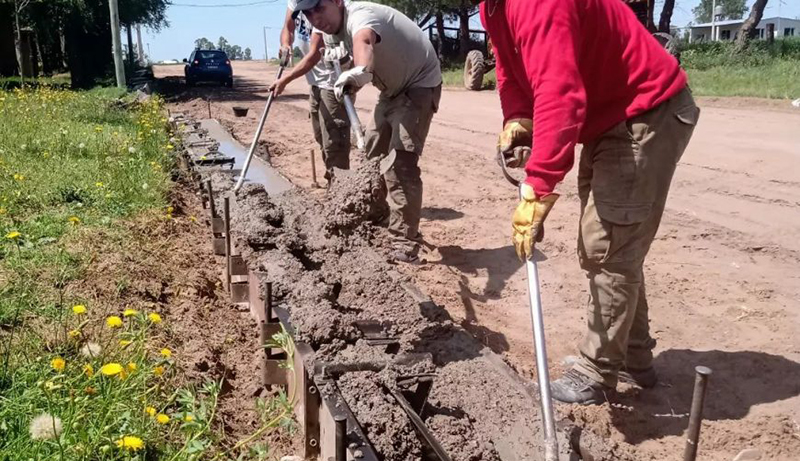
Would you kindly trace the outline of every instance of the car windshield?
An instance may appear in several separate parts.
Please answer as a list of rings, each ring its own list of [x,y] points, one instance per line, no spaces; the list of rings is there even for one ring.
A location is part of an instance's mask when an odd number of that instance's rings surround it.
[[[225,53],[218,51],[197,51],[197,58],[205,60],[212,59],[223,60],[227,59]]]

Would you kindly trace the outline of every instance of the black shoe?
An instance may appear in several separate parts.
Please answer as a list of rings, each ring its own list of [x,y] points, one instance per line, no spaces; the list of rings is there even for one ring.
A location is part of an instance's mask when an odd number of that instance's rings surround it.
[[[391,264],[403,263],[413,265],[422,265],[425,261],[419,258],[417,252],[411,253],[401,250],[394,250],[389,254],[388,258],[388,262]]]
[[[560,402],[587,405],[601,404],[607,400],[606,395],[614,390],[594,380],[571,368],[560,378],[550,383],[552,397]]]
[[[654,368],[651,367],[643,370],[620,370],[618,374],[618,378],[620,382],[637,386],[648,389],[655,387],[658,381],[658,377]]]

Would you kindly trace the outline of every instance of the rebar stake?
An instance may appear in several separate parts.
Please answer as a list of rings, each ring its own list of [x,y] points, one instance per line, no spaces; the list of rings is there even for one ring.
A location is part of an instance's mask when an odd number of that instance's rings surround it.
[[[692,401],[684,457],[684,461],[695,461],[697,455],[699,444],[699,436],[702,423],[702,418],[704,402],[709,376],[713,373],[710,368],[703,366],[698,366],[695,368],[696,374]]]
[[[213,193],[212,181],[210,179],[205,181],[206,190],[208,195],[209,207],[211,214],[211,219],[217,217]]]
[[[223,202],[225,241],[225,251],[226,263],[225,278],[226,288],[230,294],[231,290],[231,247],[230,224],[230,197],[225,197]]]
[[[347,461],[347,445],[346,441],[347,427],[347,420],[345,416],[341,415],[337,415],[334,417],[335,427],[335,461]]]
[[[315,149],[311,149],[309,150],[310,154],[311,163],[312,177],[312,187],[315,188],[320,188],[320,186],[317,180],[316,174]]]

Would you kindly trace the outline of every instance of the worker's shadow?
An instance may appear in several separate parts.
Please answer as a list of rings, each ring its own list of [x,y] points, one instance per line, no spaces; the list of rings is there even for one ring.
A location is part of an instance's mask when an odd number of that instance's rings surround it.
[[[413,353],[428,353],[432,354],[434,362],[441,366],[449,363],[473,359],[482,355],[482,350],[487,346],[497,353],[501,353],[508,350],[509,346],[505,336],[501,333],[495,332],[485,327],[476,325],[467,325],[463,321],[460,328],[445,308],[431,301],[419,303],[420,312],[431,324],[419,332],[413,344]]]
[[[464,213],[451,208],[433,207],[424,207],[421,211],[421,218],[432,221],[452,221],[464,217]]]
[[[708,351],[696,351],[680,349],[674,349],[661,352],[655,359],[655,366],[662,382],[653,389],[624,392],[614,399],[623,405],[611,407],[612,421],[616,428],[624,434],[628,443],[635,444],[648,440],[683,434],[687,427],[695,377],[694,366],[703,365],[709,367],[714,371],[709,380],[703,415],[704,419],[713,421],[742,419],[750,413],[755,405],[783,401],[800,395],[800,364],[780,356],[759,352],[746,351],[730,352],[716,350]]]
[[[484,303],[490,300],[501,299],[503,291],[509,278],[517,272],[522,264],[511,245],[493,249],[465,249],[459,246],[445,246],[437,248],[443,258],[437,264],[448,266],[456,270],[459,277],[457,293],[460,297],[465,310],[465,318],[461,325],[484,344],[497,353],[507,352],[509,345],[504,335],[480,325],[475,310],[474,301]],[[486,269],[488,278],[482,292],[475,292],[470,288],[469,277],[479,276],[479,269]],[[534,254],[534,260],[538,262],[546,260],[546,256],[537,249]]]

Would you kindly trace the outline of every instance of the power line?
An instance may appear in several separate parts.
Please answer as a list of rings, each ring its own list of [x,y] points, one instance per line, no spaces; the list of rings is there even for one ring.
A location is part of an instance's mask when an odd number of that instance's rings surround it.
[[[275,3],[279,0],[262,0],[260,1],[255,1],[247,3],[225,4],[194,4],[174,3],[170,3],[170,6],[186,7],[203,8],[216,8],[239,7],[243,7],[259,5],[264,4]]]

